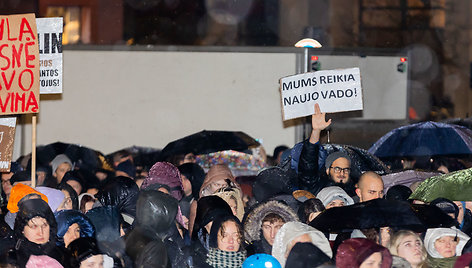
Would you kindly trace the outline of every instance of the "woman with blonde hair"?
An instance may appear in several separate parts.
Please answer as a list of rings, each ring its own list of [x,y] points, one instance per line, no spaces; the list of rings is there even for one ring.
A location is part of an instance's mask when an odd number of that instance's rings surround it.
[[[396,255],[403,258],[409,262],[412,268],[421,268],[428,267],[426,264],[427,253],[422,241],[417,233],[409,230],[402,230],[395,232],[391,238],[389,248],[391,254]]]

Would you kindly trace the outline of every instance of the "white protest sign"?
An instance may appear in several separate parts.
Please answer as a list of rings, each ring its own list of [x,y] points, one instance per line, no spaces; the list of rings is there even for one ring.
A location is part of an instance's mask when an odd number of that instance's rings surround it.
[[[330,113],[346,111],[363,110],[361,80],[359,67],[346,69],[327,70],[305,73],[291,76],[280,79],[280,85],[281,99],[283,110],[283,120],[287,120],[314,114],[314,104],[318,103],[322,112]]]
[[[40,70],[40,94],[62,93],[63,85],[63,60],[62,45],[63,23],[63,17],[59,17],[55,18],[36,18],[39,46]]]

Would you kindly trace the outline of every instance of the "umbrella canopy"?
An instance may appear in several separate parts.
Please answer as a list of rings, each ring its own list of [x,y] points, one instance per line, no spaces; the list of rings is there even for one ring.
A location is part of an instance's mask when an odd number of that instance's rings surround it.
[[[379,139],[368,151],[380,158],[399,157],[434,156],[441,155],[468,155],[472,154],[472,130],[456,125],[428,121],[397,128],[391,131]]]
[[[263,168],[268,165],[262,159],[257,157],[251,154],[248,154],[232,150],[227,150],[201,155],[196,155],[196,163],[200,165],[207,172],[211,166],[218,164],[224,164],[228,166],[232,172],[235,177],[242,176],[254,176]]]
[[[444,123],[453,124],[463,126],[469,128],[467,129],[472,129],[472,117],[467,117],[469,118],[458,118],[448,119],[444,121]]]
[[[352,176],[358,178],[363,172],[368,171],[373,171],[381,175],[386,174],[390,172],[389,168],[378,158],[374,155],[363,149],[353,146],[349,145],[331,144],[322,144],[323,148],[326,152],[326,156],[336,151],[342,151],[346,153],[351,159],[351,166],[352,170],[351,172]]]
[[[98,168],[108,170],[113,170],[110,164],[106,161],[106,157],[100,152],[96,150],[83,146],[75,144],[70,144],[61,142],[57,142],[46,145],[37,147],[37,163],[42,166],[49,166],[50,162],[59,154],[63,154],[67,155],[72,162],[77,166],[81,168],[93,171]]]
[[[442,173],[434,172],[427,172],[415,170],[407,170],[388,174],[381,176],[384,184],[384,192],[387,192],[389,188],[395,185],[404,185],[410,187],[413,183],[417,182],[421,182],[428,178],[439,175]]]
[[[422,182],[411,195],[409,199],[417,199],[426,202],[430,202],[439,197],[447,198],[447,199],[455,201],[472,201],[472,168],[471,168],[429,178]]]
[[[255,139],[243,132],[237,131],[210,131],[204,130],[202,131],[171,142],[165,146],[161,153],[161,159],[164,160],[173,155],[192,153],[196,155],[228,150],[243,151],[252,147],[256,147],[260,145]]]
[[[422,205],[438,213],[431,215],[423,212],[422,208],[413,209],[411,205],[407,202],[403,201],[379,199],[375,199],[365,202],[358,203],[348,206],[331,208],[324,211],[309,224],[320,231],[333,233],[353,230],[354,229],[363,229],[385,227],[408,229],[420,232],[425,230],[432,225],[436,225],[436,227],[449,227],[455,224],[454,220],[450,217],[442,212],[439,208],[430,208],[430,205]],[[418,217],[418,213],[423,217]],[[433,216],[432,220],[428,216]]]

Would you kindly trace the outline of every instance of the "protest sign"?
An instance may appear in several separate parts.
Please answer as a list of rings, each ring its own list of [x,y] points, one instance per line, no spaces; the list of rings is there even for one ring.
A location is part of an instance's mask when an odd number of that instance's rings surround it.
[[[15,133],[16,119],[15,117],[11,117],[7,118],[0,118],[0,172],[8,172],[10,171],[12,155],[14,144]]]
[[[314,104],[318,103],[322,112],[332,113],[335,112],[361,110],[363,109],[361,81],[360,72],[359,68],[351,68],[347,69],[327,70],[305,73],[291,76],[280,79],[280,87],[281,99],[283,110],[283,120],[287,120],[314,114]]]
[[[63,59],[62,46],[63,24],[63,19],[61,16],[56,18],[37,18],[36,20],[38,35],[40,67],[40,94],[45,94],[62,93],[63,83],[62,84],[63,72]]]
[[[39,112],[39,61],[37,33],[35,18],[35,14],[22,14],[18,15],[0,16],[0,70],[1,74],[0,81],[0,114],[16,114],[35,113]]]

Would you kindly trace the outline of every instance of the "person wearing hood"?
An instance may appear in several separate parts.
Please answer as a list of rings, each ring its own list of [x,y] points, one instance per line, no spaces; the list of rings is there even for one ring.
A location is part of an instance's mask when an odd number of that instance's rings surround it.
[[[43,194],[35,190],[29,186],[25,185],[21,183],[18,183],[13,186],[7,206],[8,211],[4,219],[5,221],[10,227],[12,230],[14,227],[15,220],[18,210],[19,212],[19,205],[24,201],[30,199],[34,199],[39,198],[48,203],[48,198]]]
[[[246,253],[243,247],[243,242],[244,240],[242,227],[240,221],[233,215],[227,215],[218,218],[213,221],[210,232],[209,244],[210,248],[206,260],[206,265],[197,263],[194,263],[196,267],[230,268],[240,268],[246,258]]]
[[[184,267],[188,257],[183,250],[185,246],[184,242],[177,229],[176,221],[176,217],[178,210],[178,201],[168,194],[154,190],[145,190],[140,192],[137,203],[136,220],[136,226],[126,239],[126,251],[131,252],[130,256],[135,256],[135,260],[138,253],[133,253],[136,249],[136,245],[140,244],[145,246],[148,242],[155,240],[163,241],[167,249],[168,256],[172,267]]]
[[[71,209],[78,210],[79,206],[78,205],[78,197],[76,191],[69,184],[65,183],[64,183],[57,186],[57,189],[61,190],[62,192],[65,196],[64,202],[60,205],[60,210],[69,210]]]
[[[199,200],[199,191],[202,185],[205,178],[205,173],[203,169],[198,164],[192,163],[186,163],[178,166],[179,171],[181,175],[184,192],[184,199],[191,203],[193,199],[194,200]]]
[[[431,228],[426,231],[424,240],[424,244],[427,252],[428,253],[427,262],[430,267],[452,267],[454,263],[458,256],[461,256],[463,248],[470,238],[470,237],[461,231],[455,228]]]
[[[272,250],[272,246],[277,233],[282,226],[287,222],[298,221],[297,214],[287,205],[279,201],[274,200],[270,200],[256,205],[248,212],[244,219],[243,223],[246,241],[250,244],[247,249],[249,255],[260,253],[271,254]]]
[[[390,268],[392,264],[392,257],[387,248],[384,247],[370,240],[363,238],[350,238],[352,239],[345,240],[339,247],[336,254],[336,267],[349,268],[366,268],[370,267],[383,268]]]
[[[84,215],[80,212],[75,210],[63,210],[65,211],[60,211],[55,214],[56,221],[58,226],[57,231],[57,245],[63,247],[67,248],[70,243],[76,239],[80,237],[95,237],[95,229],[91,221]]]
[[[69,262],[71,268],[111,268],[113,265],[113,260],[102,252],[99,248],[97,242],[95,238],[89,237],[82,237],[75,240],[69,245],[68,250],[70,254]]]
[[[285,170],[280,167],[268,167],[261,170],[257,175],[253,184],[252,192],[257,202],[263,202],[275,196],[280,195],[292,195],[294,188],[296,188],[294,183],[297,179],[297,176],[295,172],[291,170]]]
[[[53,214],[47,203],[41,199],[30,199],[25,201],[21,202],[15,222],[14,229],[16,240],[16,244],[15,248],[16,252],[18,266],[25,267],[31,255],[47,255],[55,259],[61,263],[65,263],[63,259],[64,255],[56,245],[56,241],[57,225]]]
[[[324,119],[326,114],[321,112],[318,104],[315,104],[315,111],[312,117],[312,131],[309,139],[303,142],[303,145],[298,165],[298,170],[299,188],[305,190],[309,191],[316,195],[324,187],[335,185],[339,186],[349,194],[349,196],[355,196],[355,186],[356,182],[351,177],[351,159],[347,154],[341,151],[334,152],[328,155],[325,161],[325,170],[319,167],[320,135],[322,130],[326,129],[331,123],[331,118],[327,121]]]
[[[48,199],[48,204],[53,212],[54,213],[60,210],[62,210],[61,203],[62,205],[65,201],[65,196],[63,192],[59,190],[53,188],[41,186],[35,188],[35,190],[40,191],[38,192],[45,194]]]
[[[151,168],[149,172],[148,176],[143,182],[140,189],[145,189],[154,184],[166,185],[170,188],[170,193],[173,197],[179,201],[183,198],[183,189],[179,171],[177,167],[176,167],[170,163],[166,162],[156,162]]]
[[[73,166],[72,162],[67,155],[63,154],[58,154],[51,162],[52,170],[52,174],[55,179],[57,184],[60,184],[63,178],[65,173],[71,170],[72,170]]]
[[[328,209],[334,207],[338,207],[350,205],[354,204],[354,201],[341,187],[337,186],[330,186],[324,188],[318,193],[317,198],[322,202],[326,209]]]
[[[308,225],[298,222],[286,222],[280,229],[275,237],[274,243],[272,249],[272,255],[278,260],[282,267],[285,267],[286,261],[289,255],[291,250],[295,244],[300,242],[305,243],[311,243],[316,246],[322,251],[330,258],[333,256],[331,248],[328,240],[323,233],[316,229]]]
[[[205,197],[213,194],[217,191],[222,188],[231,187],[240,188],[236,180],[228,166],[222,164],[218,164],[211,167],[208,172],[205,178],[199,191],[199,198]],[[193,202],[191,205],[189,223],[189,227],[190,235],[193,236],[193,227],[197,211],[197,203]]]
[[[126,231],[133,223],[136,216],[136,203],[138,198],[139,190],[132,178],[120,176],[106,182],[102,189],[95,196],[102,206],[116,206],[121,214],[122,218],[122,228]]]
[[[312,267],[312,268],[317,267],[324,264],[331,264],[331,258],[329,257],[322,251],[316,246],[311,243],[305,243],[299,242],[294,245],[289,254],[286,261],[285,268],[294,268],[303,267],[307,268]]]
[[[226,187],[228,188],[223,188],[214,193],[213,195],[217,196],[223,199],[230,207],[232,211],[234,216],[236,216],[242,222],[245,211],[244,213],[244,207],[243,202],[241,198],[241,190],[238,188],[230,187]]]

